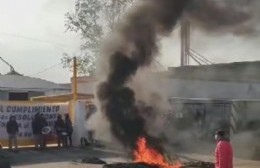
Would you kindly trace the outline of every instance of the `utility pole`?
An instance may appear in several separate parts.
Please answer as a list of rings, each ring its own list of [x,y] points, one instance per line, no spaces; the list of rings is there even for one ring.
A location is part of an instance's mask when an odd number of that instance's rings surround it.
[[[72,85],[72,94],[71,92],[72,98],[70,102],[70,117],[73,124],[75,123],[75,120],[76,106],[78,98],[78,94],[77,81],[77,61],[76,57],[73,57],[73,70]]]
[[[73,57],[73,100],[76,101],[77,101],[78,97],[78,93],[77,82],[77,61],[76,57]]]
[[[190,48],[190,23],[185,18],[181,20],[181,66],[185,66],[189,65]]]

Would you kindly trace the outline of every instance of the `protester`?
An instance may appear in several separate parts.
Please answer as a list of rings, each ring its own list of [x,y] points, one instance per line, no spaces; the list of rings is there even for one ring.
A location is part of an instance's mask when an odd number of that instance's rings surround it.
[[[66,114],[65,117],[65,127],[67,134],[66,140],[66,144],[68,144],[67,142],[69,141],[69,145],[71,148],[72,144],[72,136],[73,130],[72,123],[70,119],[69,114]]]
[[[16,117],[14,116],[10,116],[9,121],[7,123],[6,128],[9,138],[9,148],[11,151],[14,144],[15,147],[16,152],[18,150],[17,141],[17,135],[19,130],[17,120],[16,122]]]
[[[38,112],[36,115],[35,113],[34,119],[32,121],[32,128],[34,137],[35,147],[37,150],[41,145],[42,144],[41,137],[41,129],[39,124],[40,122],[40,115]]]
[[[64,147],[66,144],[66,138],[64,134],[66,130],[65,129],[65,122],[63,120],[61,115],[60,114],[57,116],[57,120],[55,122],[55,128],[57,136],[58,147],[62,147],[61,146],[62,143]]]
[[[42,133],[44,126],[45,128],[48,124],[46,119],[45,118],[43,114],[41,114],[39,120],[40,133],[41,143],[42,141],[41,146],[43,148],[47,147],[46,146],[46,138],[44,134]]]
[[[233,168],[233,150],[231,145],[229,141],[229,139],[226,134],[225,131],[221,130],[218,130],[215,135],[215,140],[217,141],[217,145],[215,151],[215,168]]]

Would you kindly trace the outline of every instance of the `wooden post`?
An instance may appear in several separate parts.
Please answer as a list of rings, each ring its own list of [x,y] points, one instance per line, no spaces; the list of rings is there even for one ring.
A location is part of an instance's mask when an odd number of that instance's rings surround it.
[[[77,82],[77,60],[75,56],[73,59],[73,70],[72,85],[72,96],[73,96],[71,101],[70,102],[70,117],[73,124],[74,124],[75,120],[76,104],[76,103],[78,99],[78,95]]]
[[[78,98],[78,94],[77,83],[77,60],[75,56],[73,59],[73,99],[75,102]]]

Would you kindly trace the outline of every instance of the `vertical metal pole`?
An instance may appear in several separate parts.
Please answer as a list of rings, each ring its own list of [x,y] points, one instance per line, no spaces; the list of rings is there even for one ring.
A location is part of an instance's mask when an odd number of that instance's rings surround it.
[[[181,66],[185,66],[185,29],[184,31],[185,28],[183,20],[181,22]]]
[[[187,20],[185,23],[186,31],[186,46],[185,50],[186,54],[186,65],[189,65],[190,49],[190,24]]]
[[[189,57],[190,53],[189,55],[190,49],[190,25],[188,21],[186,19],[182,19],[181,24],[181,66],[184,66],[189,65]]]

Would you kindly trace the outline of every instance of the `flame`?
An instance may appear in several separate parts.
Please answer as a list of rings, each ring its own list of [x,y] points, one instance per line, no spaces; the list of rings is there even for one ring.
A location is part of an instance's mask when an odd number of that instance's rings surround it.
[[[164,156],[154,149],[151,148],[147,146],[147,144],[146,139],[142,137],[143,138],[139,138],[137,142],[137,149],[135,150],[134,151],[135,162],[140,162],[158,166],[161,168],[181,168],[182,166],[180,162],[179,161],[173,164],[168,163],[164,157]]]

